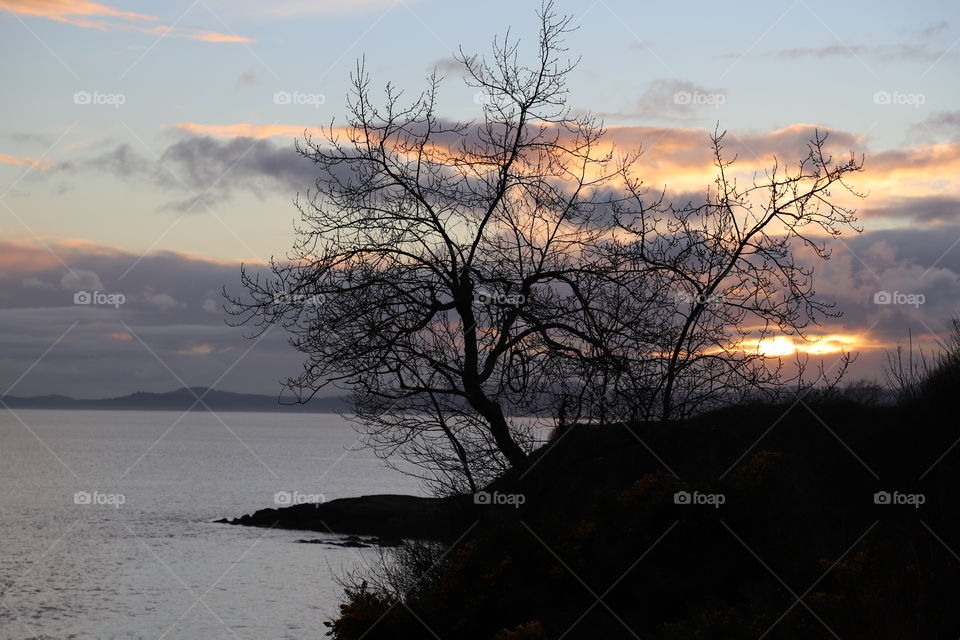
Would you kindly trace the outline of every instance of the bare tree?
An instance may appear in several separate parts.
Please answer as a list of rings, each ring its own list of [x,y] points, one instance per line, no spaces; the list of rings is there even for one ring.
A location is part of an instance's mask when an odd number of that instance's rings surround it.
[[[431,75],[425,91],[408,102],[390,83],[377,107],[362,61],[353,75],[346,125],[326,127],[319,141],[307,134],[296,150],[317,166],[316,188],[295,201],[301,216],[296,244],[287,259],[271,261],[269,273],[242,270],[247,296],[232,298],[237,325],[250,323],[256,333],[278,323],[291,333],[291,344],[305,355],[302,372],[285,383],[304,402],[328,385],[351,392],[355,419],[379,455],[413,461],[423,481],[441,491],[474,491],[509,467],[524,467],[537,440],[534,426],[520,416],[548,416],[560,424],[614,419],[671,419],[728,396],[784,383],[778,368],[743,345],[777,331],[798,333],[832,309],[814,296],[811,269],[794,261],[795,244],[807,245],[819,259],[828,257],[825,245],[807,232],[812,227],[831,235],[854,222],[852,212],[835,204],[828,191],[862,166],[854,160],[834,165],[817,134],[798,170],[786,173],[778,165],[744,189],[729,177],[720,134],[713,137],[717,181],[704,204],[668,205],[662,195],[650,200],[635,172],[639,151],[615,157],[600,122],[589,115],[573,115],[567,105],[566,77],[574,67],[562,44],[571,22],[543,4],[535,63],[522,65],[516,39],[495,40],[490,60],[460,52],[458,58],[483,110],[477,122],[449,122],[436,115],[440,77]]]
[[[895,351],[887,353],[884,373],[887,385],[898,402],[909,403],[921,401],[925,394],[938,393],[949,394],[955,389],[960,365],[960,318],[953,318],[951,326],[951,332],[946,341],[937,340],[937,349],[925,352],[921,346],[915,351],[911,329],[908,333],[908,344],[906,348],[899,344]]]
[[[558,370],[552,359],[590,356],[591,349],[602,348],[582,320],[591,302],[581,289],[588,276],[582,257],[602,234],[600,188],[616,175],[609,154],[597,150],[604,129],[590,116],[572,116],[567,107],[565,79],[575,63],[566,60],[563,38],[570,30],[569,18],[559,17],[548,2],[540,10],[539,43],[535,65],[522,65],[515,39],[494,40],[492,60],[460,53],[458,58],[483,107],[480,122],[444,122],[435,113],[440,78],[434,72],[425,91],[405,105],[400,91],[387,84],[382,108],[375,105],[368,75],[360,62],[354,75],[347,126],[325,128],[322,142],[309,136],[296,150],[318,166],[317,188],[295,203],[302,214],[298,241],[287,261],[272,261],[270,278],[243,270],[242,279],[251,299],[232,298],[240,323],[252,322],[260,330],[279,323],[292,333],[292,345],[307,356],[302,373],[286,382],[304,401],[329,384],[352,391],[356,414],[376,444],[387,449],[397,445],[422,462],[425,442],[438,435],[447,440],[452,457],[448,462],[463,469],[470,485],[469,461],[499,458],[514,467],[525,465],[530,446],[520,422],[509,417],[511,413],[536,411],[544,396],[533,391],[550,387],[546,374]],[[400,420],[397,413],[429,415],[430,420]]]
[[[796,170],[783,167],[774,159],[774,165],[743,188],[731,174],[732,161],[723,157],[723,133],[712,135],[715,181],[702,203],[665,203],[664,192],[652,195],[626,166],[622,174],[629,196],[613,203],[618,225],[627,235],[626,241],[608,244],[627,268],[619,292],[636,311],[623,317],[655,316],[658,332],[639,331],[623,359],[642,372],[645,392],[638,397],[647,404],[635,408],[646,418],[671,419],[765,388],[777,388],[790,381],[802,385],[804,366],[798,366],[797,375],[786,380],[782,375],[782,359],[766,357],[759,346],[773,335],[795,335],[807,341],[806,328],[825,317],[839,317],[832,304],[819,300],[813,287],[813,267],[797,262],[797,247],[804,246],[815,259],[829,259],[826,239],[840,234],[844,226],[856,230],[855,210],[839,205],[830,191],[838,187],[860,197],[844,180],[862,169],[862,161],[853,156],[836,163],[826,150],[827,135],[816,132]],[[850,362],[844,353],[841,372]]]

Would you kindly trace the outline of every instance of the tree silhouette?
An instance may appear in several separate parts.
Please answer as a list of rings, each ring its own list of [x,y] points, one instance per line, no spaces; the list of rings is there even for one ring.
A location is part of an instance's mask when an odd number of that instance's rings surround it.
[[[796,335],[806,341],[806,328],[825,317],[839,317],[832,304],[819,300],[813,287],[813,266],[796,261],[797,245],[804,246],[815,259],[829,259],[826,239],[840,234],[844,226],[856,230],[854,210],[837,204],[830,191],[837,187],[859,196],[845,181],[849,174],[862,171],[862,161],[852,155],[837,163],[826,150],[827,135],[816,131],[805,156],[792,171],[775,161],[772,167],[743,188],[729,175],[734,161],[723,157],[723,132],[711,136],[716,180],[701,204],[666,203],[662,192],[651,197],[640,181],[624,167],[623,180],[629,196],[614,203],[618,227],[626,232],[626,239],[611,246],[627,272],[640,273],[640,283],[619,287],[617,292],[645,315],[656,306],[660,330],[654,334],[637,334],[631,346],[650,382],[632,409],[642,417],[667,419],[701,411],[759,389],[776,389],[802,380],[803,362],[793,378],[784,377],[780,359],[773,368],[759,348],[749,348],[774,335]],[[844,353],[839,371],[844,372],[851,358]],[[636,359],[627,353],[625,361]]]
[[[302,215],[301,236],[287,262],[273,262],[270,281],[243,271],[243,281],[253,299],[233,301],[243,322],[280,323],[294,335],[293,345],[308,356],[302,373],[287,383],[305,399],[330,383],[351,389],[358,413],[370,433],[381,438],[393,427],[404,429],[396,411],[432,416],[398,438],[398,443],[430,433],[444,435],[462,466],[468,458],[489,462],[498,456],[514,467],[526,463],[529,440],[507,414],[540,402],[533,391],[548,368],[538,366],[554,349],[588,351],[594,341],[578,319],[590,302],[578,291],[584,276],[579,256],[596,242],[600,187],[616,175],[608,154],[597,152],[603,130],[591,116],[573,117],[567,107],[565,79],[574,64],[564,59],[563,37],[570,29],[569,18],[558,17],[548,3],[541,9],[538,55],[534,66],[521,65],[515,39],[495,40],[491,61],[459,53],[470,86],[477,90],[484,117],[477,123],[446,123],[435,115],[439,79],[435,72],[422,95],[403,105],[401,92],[387,84],[383,107],[375,106],[362,62],[354,75],[347,127],[326,129],[322,143],[308,137],[297,151],[318,165],[317,189],[296,203]]]
[[[291,333],[291,344],[305,355],[302,373],[285,381],[303,402],[328,385],[350,391],[357,421],[381,456],[403,456],[424,471],[422,479],[446,491],[474,491],[508,467],[524,467],[538,439],[534,426],[519,416],[546,416],[560,423],[586,420],[671,418],[730,393],[785,383],[760,355],[745,353],[740,344],[750,335],[765,335],[772,328],[797,332],[830,307],[814,298],[810,270],[794,262],[793,246],[799,240],[825,259],[827,250],[804,231],[812,225],[832,235],[853,222],[852,212],[831,203],[829,190],[861,167],[854,159],[835,166],[818,134],[797,173],[785,174],[777,166],[744,190],[728,177],[719,133],[713,137],[718,180],[706,204],[667,205],[662,196],[650,202],[635,172],[639,151],[615,155],[597,118],[572,114],[565,81],[576,63],[567,59],[563,39],[571,31],[570,18],[557,15],[549,1],[541,7],[537,55],[532,65],[521,64],[517,40],[495,38],[490,59],[459,52],[457,57],[483,114],[476,122],[450,122],[436,115],[441,77],[431,75],[425,91],[409,101],[390,83],[378,107],[362,61],[353,75],[346,125],[325,127],[321,140],[307,134],[296,150],[318,168],[316,188],[295,201],[301,216],[296,244],[286,260],[272,260],[269,272],[242,270],[246,296],[230,298],[237,324],[250,324],[258,333],[277,323]],[[743,325],[749,320],[763,323],[759,334]]]

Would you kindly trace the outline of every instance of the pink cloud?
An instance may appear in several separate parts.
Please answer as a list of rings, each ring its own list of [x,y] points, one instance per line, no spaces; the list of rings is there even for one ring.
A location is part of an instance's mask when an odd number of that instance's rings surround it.
[[[3,154],[0,154],[0,163],[10,164],[35,168],[43,170],[49,166],[50,162],[48,159],[37,159],[26,157],[20,157]]]
[[[159,22],[160,18],[150,15],[118,10],[110,6],[89,0],[4,0],[0,8],[13,14],[41,18],[67,24],[104,31],[116,29],[133,30],[149,34],[167,37],[182,38],[218,43],[250,43],[254,40],[233,34],[227,34],[211,31],[186,29],[160,25],[145,27],[141,24]]]

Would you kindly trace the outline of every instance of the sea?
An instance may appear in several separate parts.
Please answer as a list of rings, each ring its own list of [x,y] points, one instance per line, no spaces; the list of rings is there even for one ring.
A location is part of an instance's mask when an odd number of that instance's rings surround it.
[[[379,559],[375,549],[346,548],[328,544],[341,536],[309,532],[235,526],[213,522],[284,504],[381,493],[426,495],[416,479],[390,468],[362,443],[352,424],[335,414],[221,412],[0,410],[0,638],[12,640],[113,639],[312,639],[325,637],[324,621],[336,615],[343,591],[337,580],[363,571]],[[303,544],[302,539],[325,541],[319,544]]]

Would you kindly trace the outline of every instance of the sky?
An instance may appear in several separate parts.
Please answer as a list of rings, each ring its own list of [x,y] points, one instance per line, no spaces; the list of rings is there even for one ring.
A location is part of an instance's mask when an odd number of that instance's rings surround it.
[[[223,322],[221,287],[239,293],[239,266],[284,256],[294,240],[292,198],[313,185],[313,167],[293,152],[293,140],[306,130],[342,121],[351,72],[362,57],[376,87],[388,83],[417,94],[434,68],[445,78],[439,98],[442,118],[475,119],[482,108],[452,59],[459,46],[469,53],[488,51],[492,38],[509,28],[529,53],[535,44],[537,2],[405,0],[279,0],[263,3],[216,0],[177,1],[0,0],[0,85],[3,89],[0,124],[0,395],[59,394],[100,397],[189,386],[277,394],[280,380],[297,372],[300,360],[278,328],[257,341]],[[762,169],[776,158],[793,162],[815,129],[831,133],[831,149],[863,153],[866,169],[853,183],[868,196],[856,203],[862,233],[850,232],[831,242],[832,259],[817,266],[816,290],[844,315],[815,329],[818,347],[800,346],[833,367],[840,345],[860,354],[851,376],[878,379],[886,352],[909,339],[929,349],[948,339],[951,316],[960,315],[960,10],[953,2],[703,2],[669,3],[557,0],[557,11],[571,15],[579,29],[568,38],[570,55],[581,60],[570,78],[570,107],[602,116],[613,143],[645,150],[640,166],[646,183],[679,191],[697,190],[710,182],[709,135],[715,128],[728,131],[727,146],[745,169]],[[794,343],[781,341],[767,350],[791,352]]]

